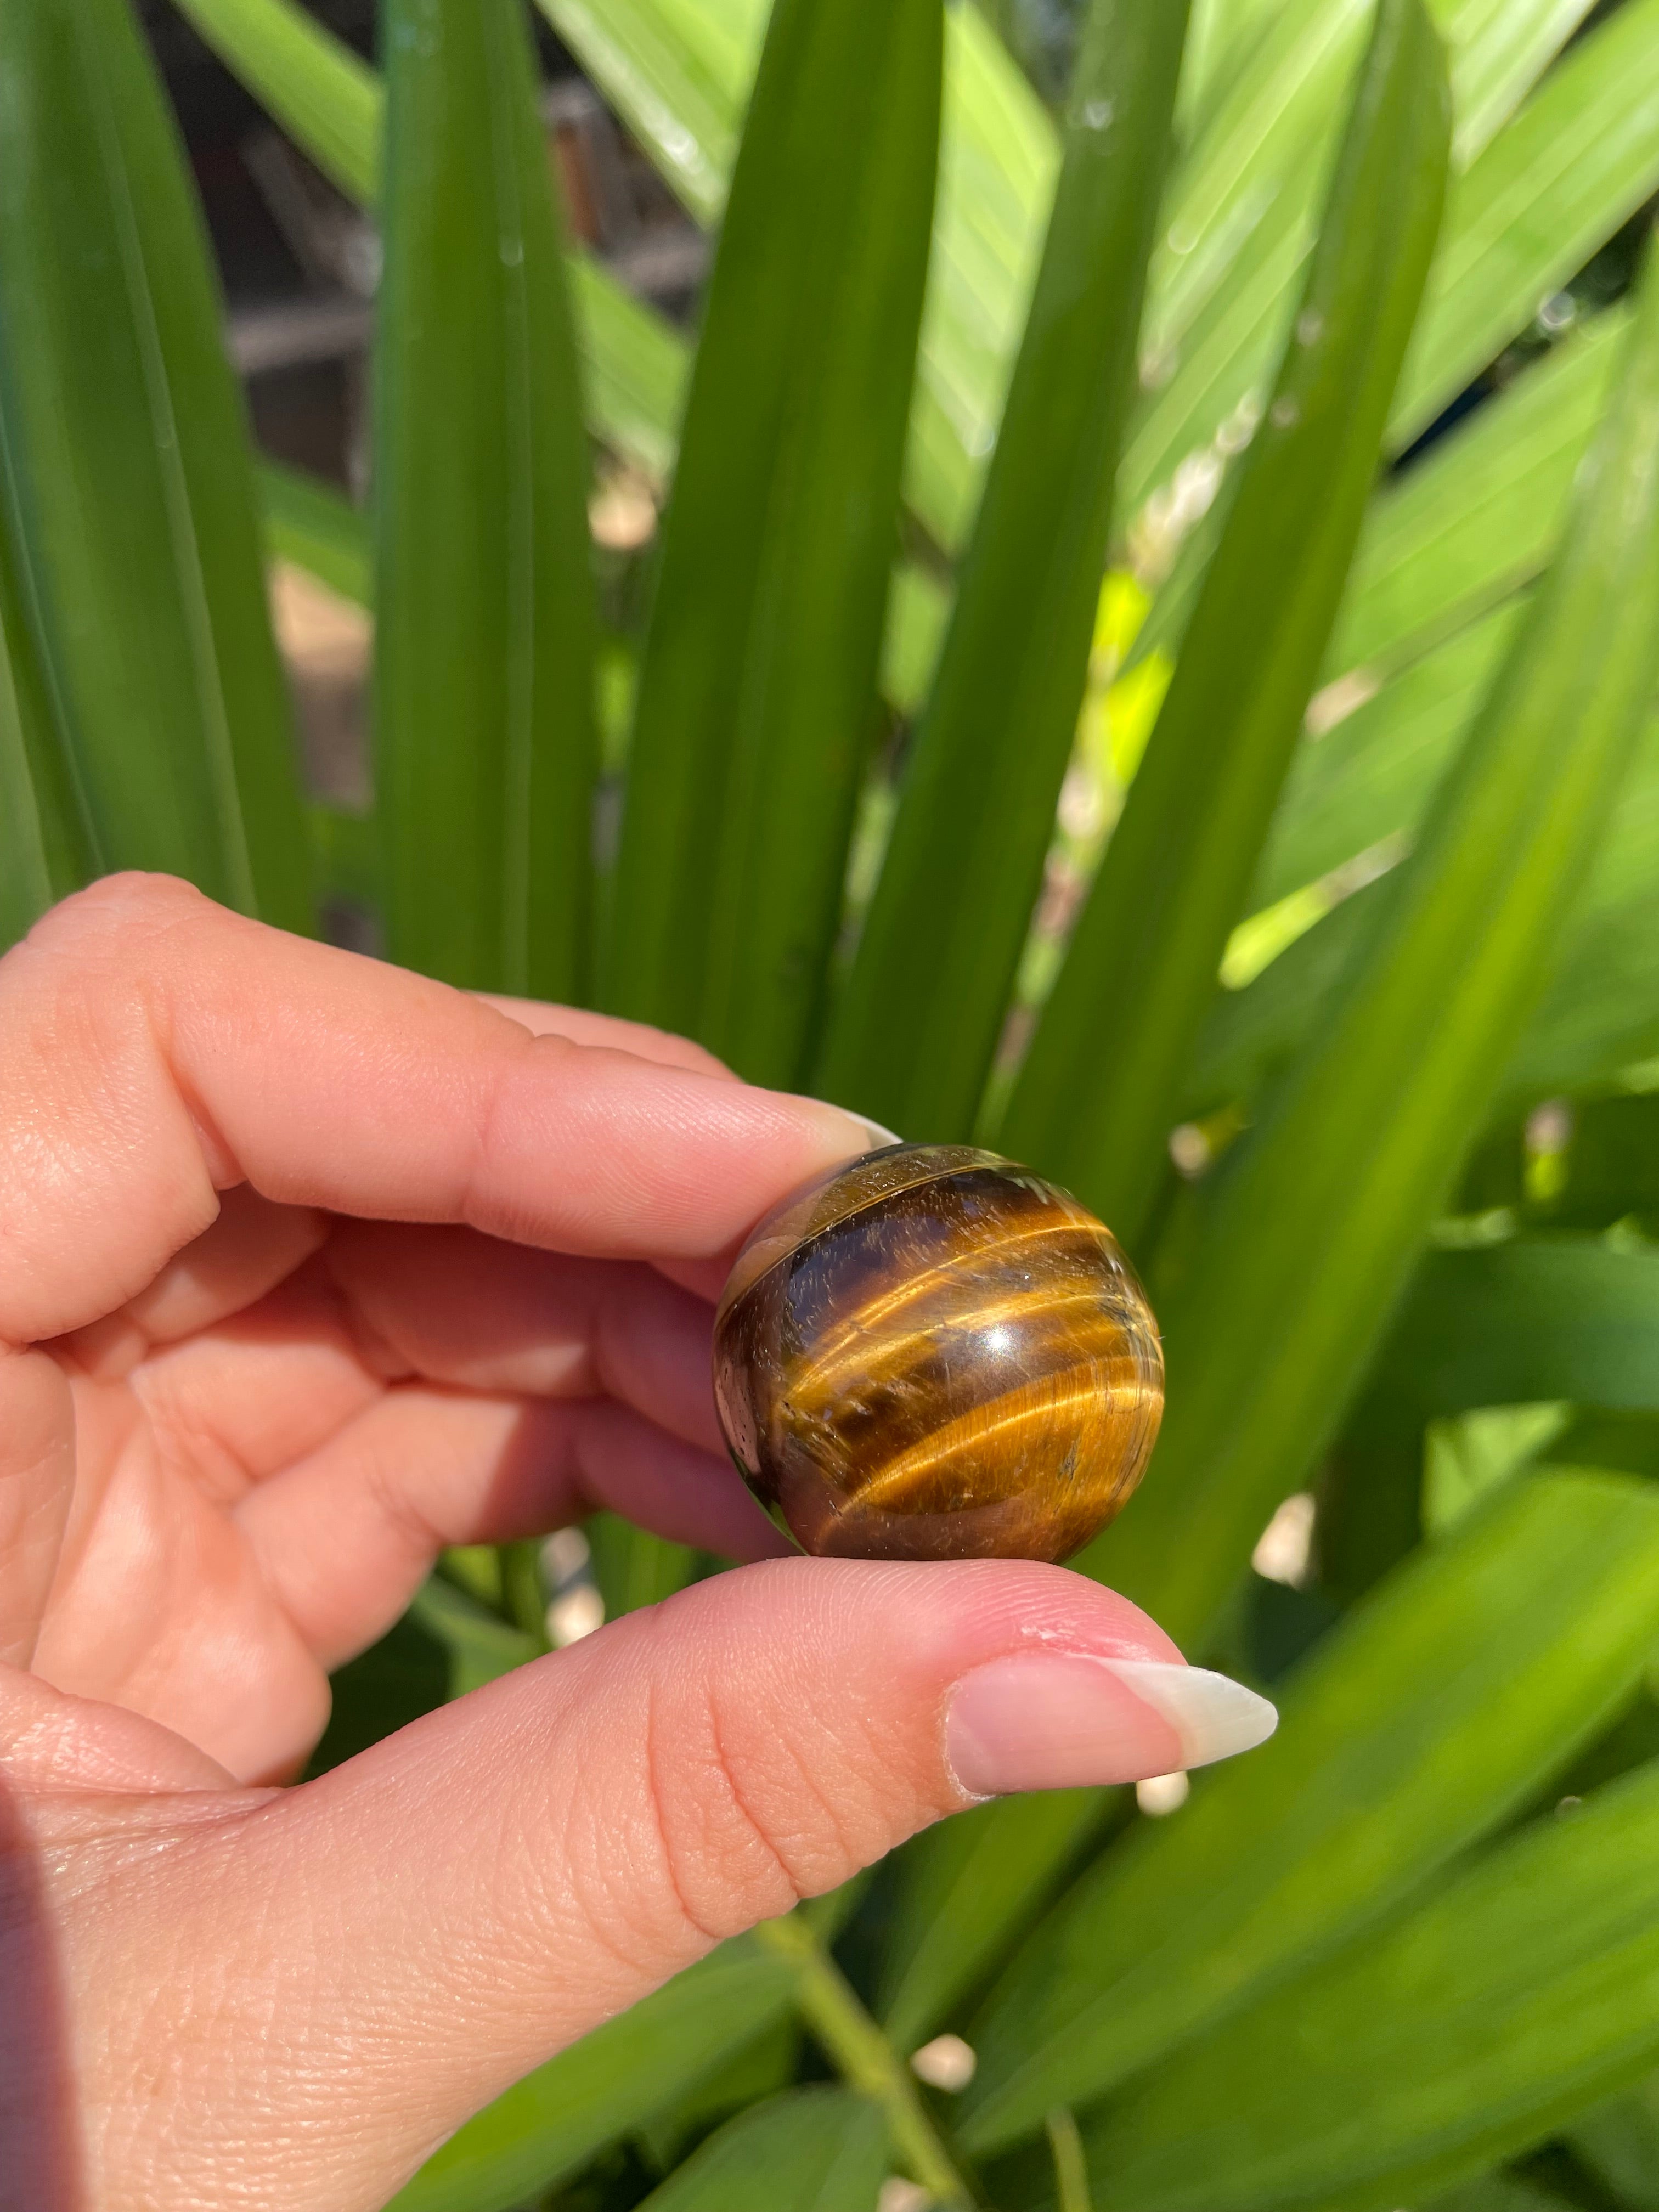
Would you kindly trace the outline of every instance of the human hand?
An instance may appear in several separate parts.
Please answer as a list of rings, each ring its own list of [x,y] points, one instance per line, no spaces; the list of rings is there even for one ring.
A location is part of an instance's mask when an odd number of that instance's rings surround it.
[[[790,1559],[720,1455],[708,1385],[709,1304],[743,1232],[792,1185],[869,1143],[865,1126],[831,1107],[746,1087],[683,1041],[567,1010],[492,1006],[383,965],[262,929],[161,878],[119,878],[64,904],[0,963],[0,2166],[31,2212],[254,2205],[330,2212],[377,2206],[457,2124],[529,2069],[732,1934],[844,1881],[925,1823],[1000,1790],[1129,1779],[1239,1750],[1272,1725],[1261,1700],[1195,1669],[1127,1601],[1063,1570],[1007,1561],[907,1567]],[[287,1789],[327,1717],[327,1674],[397,1619],[442,1546],[539,1534],[605,1504],[668,1535],[761,1563],[700,1585],[440,1711],[315,1782]]]

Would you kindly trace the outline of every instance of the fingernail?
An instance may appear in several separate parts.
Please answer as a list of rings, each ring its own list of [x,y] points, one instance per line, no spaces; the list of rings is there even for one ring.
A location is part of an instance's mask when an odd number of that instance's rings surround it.
[[[951,1771],[968,1796],[988,1797],[1019,1791],[1128,1782],[1213,1762],[1251,1747],[1271,1735],[1279,1718],[1273,1705],[1235,1680],[1207,1670],[1161,1662],[1046,1652],[1012,1655],[972,1671],[955,1686],[945,1717],[945,1753]]]
[[[866,1117],[858,1116],[872,1139],[872,1149],[881,1149],[888,1146],[902,1144],[905,1140],[890,1130]]]

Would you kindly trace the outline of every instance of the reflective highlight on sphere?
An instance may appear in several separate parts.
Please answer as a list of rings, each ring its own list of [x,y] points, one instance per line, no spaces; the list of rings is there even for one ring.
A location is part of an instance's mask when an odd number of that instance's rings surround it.
[[[1139,1482],[1156,1437],[1163,1406],[1163,1364],[1155,1322],[1139,1285],[1107,1229],[1059,1188],[990,1152],[962,1146],[896,1146],[866,1155],[792,1196],[760,1224],[739,1255],[720,1304],[714,1331],[714,1394],[728,1447],[750,1487],[810,1553],[882,1558],[1069,1557],[1114,1516]]]

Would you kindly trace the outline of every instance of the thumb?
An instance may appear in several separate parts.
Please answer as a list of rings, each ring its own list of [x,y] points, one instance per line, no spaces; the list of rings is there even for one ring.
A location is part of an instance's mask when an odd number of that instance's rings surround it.
[[[238,2197],[274,2207],[374,2206],[461,2120],[547,2057],[732,1935],[844,1881],[933,1819],[1002,1790],[1125,1781],[1226,1755],[1269,1732],[1273,1708],[1224,1678],[1187,1668],[1162,1632],[1126,1601],[1062,1569],[1008,1561],[912,1565],[790,1559],[715,1577],[431,1715],[328,1776],[241,1813],[230,1845],[173,1853],[167,1869],[182,1973],[208,1974],[217,2008],[201,2051],[224,2084],[180,2080],[167,2131],[181,2172],[238,2168]]]

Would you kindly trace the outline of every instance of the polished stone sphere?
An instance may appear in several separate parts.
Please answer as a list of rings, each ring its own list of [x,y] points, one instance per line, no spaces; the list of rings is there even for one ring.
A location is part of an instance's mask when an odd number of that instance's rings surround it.
[[[728,1447],[750,1488],[809,1553],[911,1559],[1011,1555],[1059,1561],[1082,1547],[1117,1512],[1139,1480],[1157,1436],[1163,1405],[1163,1360],[1153,1315],[1109,1230],[1062,1190],[994,1153],[963,1146],[896,1146],[868,1154],[796,1193],[759,1224],[738,1257],[715,1316],[714,1396]]]

